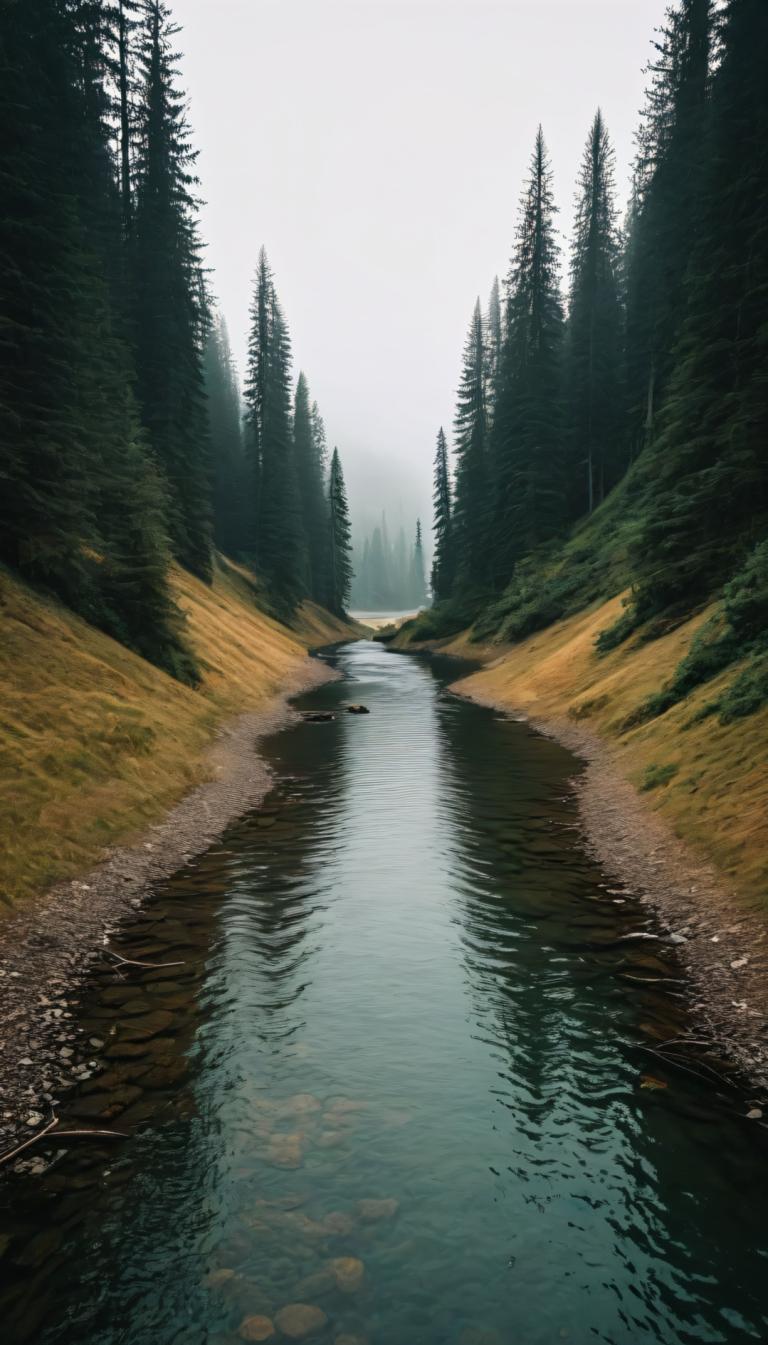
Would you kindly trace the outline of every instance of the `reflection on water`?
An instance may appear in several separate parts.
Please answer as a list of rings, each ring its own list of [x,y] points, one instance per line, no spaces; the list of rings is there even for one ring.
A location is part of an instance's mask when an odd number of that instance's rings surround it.
[[[83,1056],[99,1066],[66,1104],[65,1117],[136,1131],[127,1143],[60,1153],[47,1172],[12,1177],[0,1209],[3,1341],[64,1345],[232,1345],[243,1339],[410,1345],[550,1345],[562,1341],[638,1345],[765,1340],[768,1317],[764,1243],[765,1155],[759,1132],[696,1077],[666,1070],[645,1047],[686,1027],[673,953],[664,942],[625,940],[648,923],[631,898],[611,890],[579,845],[567,782],[573,759],[526,728],[445,695],[447,669],[360,643],[335,655],[348,680],[311,694],[309,706],[364,700],[372,714],[299,727],[274,739],[269,753],[280,781],[267,806],[165,889],[120,943],[126,958],[184,962],[182,968],[103,970],[85,1009]]]

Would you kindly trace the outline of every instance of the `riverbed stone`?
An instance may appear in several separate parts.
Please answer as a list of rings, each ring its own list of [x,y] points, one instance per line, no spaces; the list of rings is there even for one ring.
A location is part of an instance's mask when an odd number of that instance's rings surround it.
[[[273,1135],[270,1140],[266,1156],[269,1163],[276,1167],[288,1169],[297,1169],[303,1165],[303,1135],[299,1132]]]
[[[275,1321],[280,1331],[290,1339],[301,1340],[316,1334],[323,1330],[327,1323],[328,1319],[324,1311],[318,1306],[301,1303],[287,1305],[276,1314]]]
[[[338,1147],[347,1141],[348,1135],[344,1132],[336,1130],[326,1130],[319,1135],[316,1144],[318,1148],[327,1149]]]
[[[168,1010],[156,1009],[143,1016],[135,1019],[122,1028],[120,1035],[122,1041],[144,1042],[156,1037],[167,1031],[174,1024],[174,1015]]]
[[[240,1326],[238,1333],[241,1339],[251,1342],[263,1342],[273,1339],[276,1335],[275,1323],[268,1317],[260,1315],[252,1315],[244,1319]]]
[[[355,1224],[354,1218],[348,1213],[341,1211],[335,1211],[328,1214],[322,1222],[325,1232],[336,1236],[349,1236],[353,1231]]]
[[[373,1223],[394,1218],[399,1208],[399,1202],[393,1198],[369,1199],[360,1200],[357,1205],[357,1212],[362,1222],[367,1223]]]
[[[363,1283],[365,1271],[364,1263],[356,1257],[343,1257],[333,1259],[328,1265],[334,1277],[338,1288],[344,1293],[353,1294],[359,1291]]]
[[[219,1289],[232,1282],[236,1276],[236,1270],[224,1267],[213,1270],[206,1275],[203,1282],[205,1288],[213,1290]]]
[[[331,1270],[327,1268],[310,1275],[300,1281],[296,1288],[297,1297],[303,1301],[319,1298],[336,1290],[336,1279]]]

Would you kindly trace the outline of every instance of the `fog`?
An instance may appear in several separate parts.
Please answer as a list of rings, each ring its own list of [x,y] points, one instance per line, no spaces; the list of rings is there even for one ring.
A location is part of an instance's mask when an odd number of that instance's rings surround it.
[[[519,198],[537,124],[542,121],[552,161],[564,244],[570,229],[574,186],[588,126],[599,103],[617,150],[617,183],[624,201],[653,28],[662,21],[665,0],[463,0],[170,0],[183,32],[178,39],[205,204],[202,223],[213,284],[227,320],[239,368],[244,368],[248,304],[258,248],[265,243],[291,331],[296,369],[303,368],[325,418],[330,445],[339,444],[357,526],[386,507],[393,523],[410,525],[418,512],[430,524],[432,450],[439,425],[451,426],[462,344],[476,295],[485,301],[495,275],[507,273]]]

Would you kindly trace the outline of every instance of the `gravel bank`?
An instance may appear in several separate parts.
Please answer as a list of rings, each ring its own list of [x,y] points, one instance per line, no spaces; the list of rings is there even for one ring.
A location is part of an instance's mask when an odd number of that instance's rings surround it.
[[[261,803],[271,784],[270,773],[257,751],[259,741],[297,718],[286,702],[289,698],[335,678],[334,672],[321,660],[307,658],[279,699],[260,712],[243,714],[221,731],[210,752],[211,776],[174,807],[165,818],[131,846],[112,850],[104,861],[80,880],[59,884],[46,895],[11,914],[0,925],[0,1151],[29,1136],[51,1115],[51,1104],[72,1087],[77,1077],[70,1064],[80,988],[93,960],[102,956],[105,934],[142,905],[156,883],[171,876],[194,857],[205,851],[239,815]]]

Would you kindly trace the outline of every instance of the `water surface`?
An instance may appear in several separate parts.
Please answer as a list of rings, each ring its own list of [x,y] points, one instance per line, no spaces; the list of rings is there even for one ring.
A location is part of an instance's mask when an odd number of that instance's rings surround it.
[[[574,758],[524,726],[452,698],[443,690],[457,668],[360,643],[332,655],[346,679],[315,692],[302,705],[340,709],[334,722],[299,726],[276,737],[267,748],[278,782],[266,805],[165,887],[118,944],[125,957],[185,965],[155,970],[105,968],[84,1005],[82,1058],[98,1066],[61,1110],[67,1121],[118,1126],[134,1133],[125,1144],[70,1149],[44,1173],[13,1176],[0,1197],[3,1341],[11,1345],[233,1345],[284,1308],[298,1302],[321,1309],[319,1343],[352,1337],[378,1345],[554,1345],[562,1341],[638,1345],[765,1340],[768,1333],[765,1148],[761,1128],[742,1119],[748,1100],[682,1071],[669,1072],[652,1051],[658,1041],[690,1030],[672,946],[626,936],[656,932],[646,911],[607,881],[581,848],[570,782]],[[365,702],[370,716],[347,715],[346,700]]]

